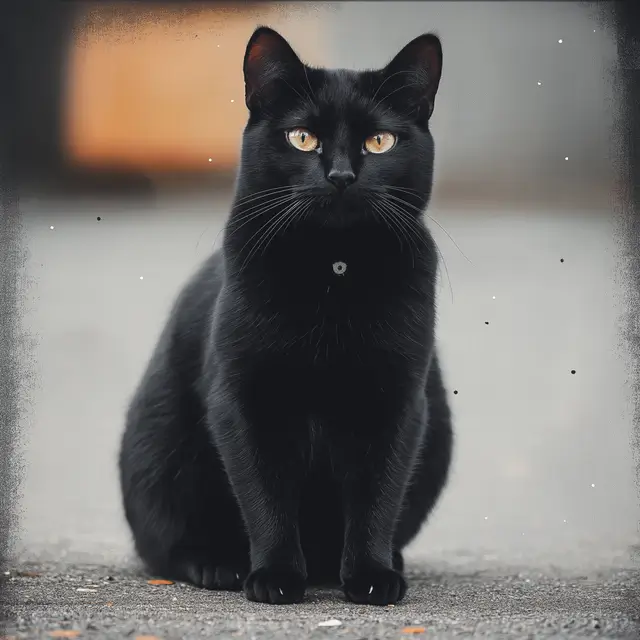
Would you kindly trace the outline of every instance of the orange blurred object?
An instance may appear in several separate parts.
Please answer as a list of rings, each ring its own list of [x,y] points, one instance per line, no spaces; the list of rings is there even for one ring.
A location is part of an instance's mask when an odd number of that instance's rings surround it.
[[[68,63],[64,133],[66,155],[72,164],[93,168],[170,173],[233,169],[239,158],[241,133],[247,118],[242,70],[243,55],[249,37],[258,24],[269,24],[288,37],[292,31],[300,34],[299,24],[303,21],[302,37],[290,40],[302,57],[312,62],[317,57],[321,37],[318,13],[311,15],[303,8],[245,4],[241,6],[202,5],[162,6],[140,3],[92,3],[78,18]]]

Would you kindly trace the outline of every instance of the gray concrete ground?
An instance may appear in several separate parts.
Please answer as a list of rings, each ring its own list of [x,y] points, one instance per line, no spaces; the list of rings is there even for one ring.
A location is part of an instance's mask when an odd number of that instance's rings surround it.
[[[278,607],[248,603],[240,594],[207,592],[180,584],[151,587],[143,576],[114,567],[59,567],[44,565],[35,567],[41,574],[37,576],[12,576],[13,596],[22,602],[13,610],[18,622],[11,631],[17,637],[46,637],[49,633],[61,630],[77,630],[82,638],[156,637],[166,639],[197,638],[205,636],[227,640],[240,637],[258,640],[311,638],[317,640],[325,638],[363,639],[444,638],[471,636],[493,638],[615,638],[636,640],[640,629],[637,605],[632,599],[640,588],[640,580],[629,571],[614,571],[567,575],[555,572],[521,571],[513,574],[487,569],[472,572],[430,569],[413,577],[411,590],[403,603],[393,607],[364,607],[346,603],[337,592],[313,591],[302,605]],[[333,620],[339,621],[339,626],[319,626]]]
[[[278,608],[249,604],[239,595],[202,592],[183,586],[152,587],[131,568],[131,546],[120,507],[115,465],[123,412],[179,286],[219,239],[230,193],[185,198],[165,194],[143,202],[76,200],[72,202],[26,199],[22,203],[29,258],[27,275],[30,285],[23,327],[34,339],[27,362],[33,378],[26,384],[20,526],[13,547],[15,559],[4,578],[14,598],[19,637],[46,637],[46,631],[66,627],[82,630],[82,637],[118,637],[151,634],[161,637],[350,638],[401,638],[404,625],[425,626],[425,638],[475,634],[488,637],[639,637],[638,573],[637,545],[640,515],[631,444],[633,403],[628,378],[630,362],[619,334],[625,311],[614,216],[604,211],[468,208],[453,210],[434,205],[431,226],[447,265],[440,288],[438,335],[456,423],[457,445],[451,482],[433,518],[407,554],[414,577],[406,604],[383,610],[350,606],[332,594],[314,592],[302,606]],[[332,617],[342,621],[338,628],[316,626]],[[39,573],[35,578],[15,574],[26,569]]]

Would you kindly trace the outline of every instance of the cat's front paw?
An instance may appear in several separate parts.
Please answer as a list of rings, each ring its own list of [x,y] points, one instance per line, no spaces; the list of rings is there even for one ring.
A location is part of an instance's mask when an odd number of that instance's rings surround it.
[[[245,596],[251,601],[272,604],[289,604],[300,603],[304,599],[306,583],[305,577],[300,573],[290,568],[274,568],[265,567],[256,570],[249,574],[244,586]]]
[[[365,604],[383,606],[398,603],[404,596],[407,589],[407,584],[402,574],[393,569],[381,567],[367,567],[361,569],[357,569],[342,577],[343,583],[343,589],[345,596],[348,600],[357,604]]]

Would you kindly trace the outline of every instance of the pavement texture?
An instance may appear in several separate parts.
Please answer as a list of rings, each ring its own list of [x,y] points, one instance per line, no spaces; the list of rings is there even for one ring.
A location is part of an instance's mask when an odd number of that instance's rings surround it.
[[[28,257],[23,328],[26,336],[25,410],[19,464],[23,472],[11,564],[2,568],[2,584],[12,622],[8,634],[20,638],[74,637],[91,638],[351,638],[359,640],[414,637],[563,638],[640,638],[640,563],[636,555],[640,513],[635,471],[629,353],[620,335],[628,314],[615,215],[607,211],[576,209],[475,207],[451,209],[434,202],[428,221],[446,264],[439,290],[438,340],[455,422],[456,448],[450,483],[431,519],[406,554],[411,580],[407,600],[395,607],[379,609],[346,604],[339,593],[310,592],[304,605],[277,608],[247,602],[241,594],[205,592],[180,584],[152,586],[136,567],[120,504],[116,464],[124,411],[179,287],[219,240],[232,193],[222,190],[188,197],[158,193],[146,199],[23,199],[21,206]],[[318,626],[335,618],[340,626]]]
[[[616,638],[634,640],[640,637],[640,572],[631,570],[598,571],[585,574],[523,570],[512,573],[490,569],[474,571],[411,571],[410,591],[403,602],[391,607],[369,607],[347,604],[339,592],[312,590],[302,605],[280,606],[250,604],[241,593],[209,592],[183,584],[152,585],[139,570],[91,565],[69,567],[46,564],[26,566],[3,577],[11,585],[11,614],[15,622],[7,632],[16,638],[76,637],[101,639],[126,637],[174,639],[208,637],[223,639],[336,638],[363,640],[402,638],[448,638],[469,636],[493,638]],[[331,622],[337,626],[321,626]]]

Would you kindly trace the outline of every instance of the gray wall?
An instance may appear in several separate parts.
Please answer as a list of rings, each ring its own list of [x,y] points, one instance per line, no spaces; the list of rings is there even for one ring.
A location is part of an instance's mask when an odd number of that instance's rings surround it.
[[[534,194],[543,187],[562,186],[579,191],[583,185],[607,183],[611,178],[611,127],[616,114],[613,83],[616,55],[615,37],[596,16],[598,10],[578,2],[338,2],[329,16],[328,32],[332,39],[328,63],[334,66],[355,68],[383,66],[406,42],[425,31],[436,31],[442,39],[444,55],[443,77],[432,125],[438,147],[436,178],[440,183],[465,182],[492,189],[516,181],[516,192]]]

